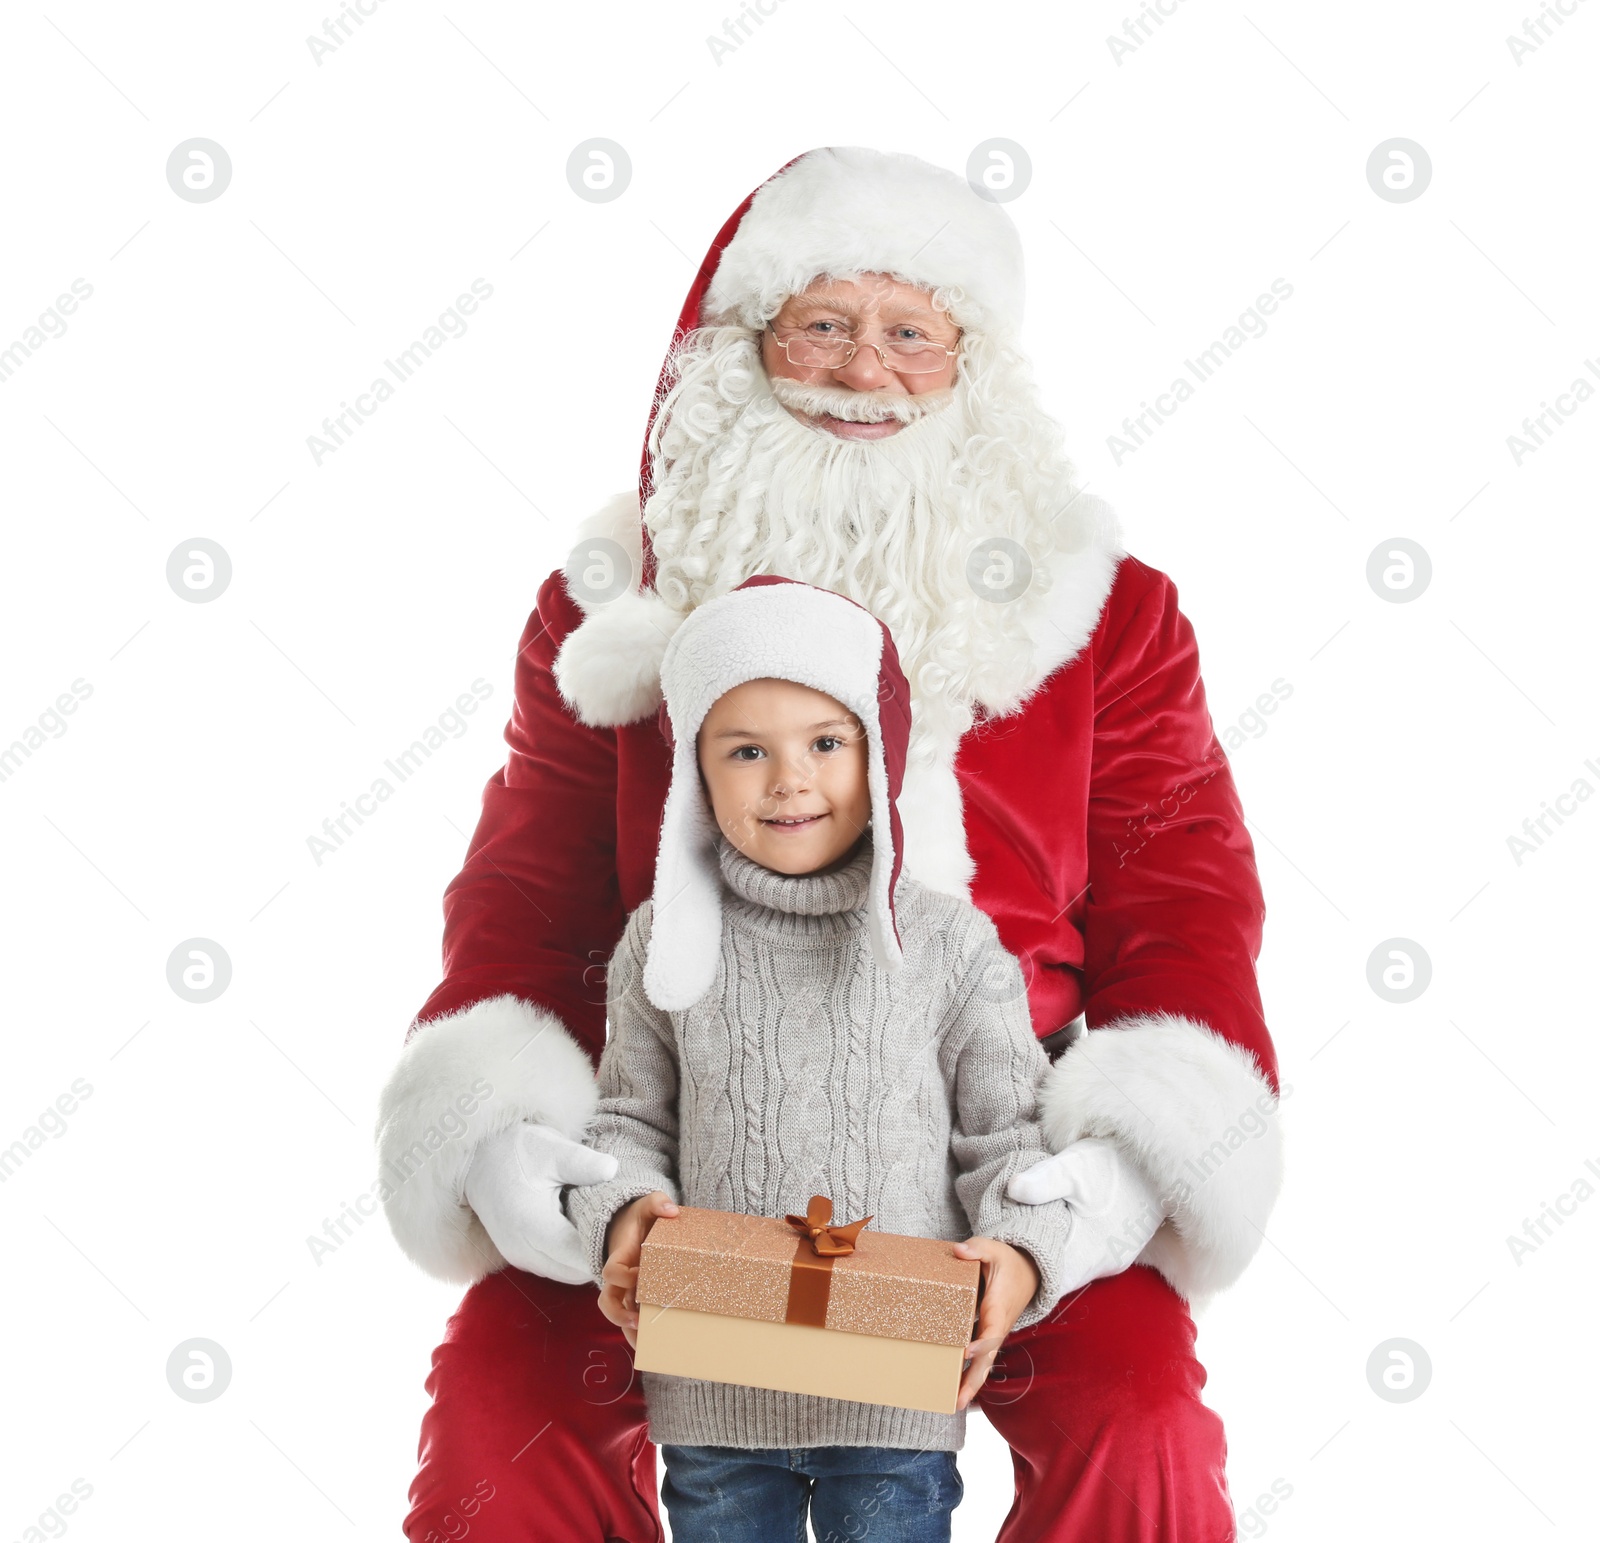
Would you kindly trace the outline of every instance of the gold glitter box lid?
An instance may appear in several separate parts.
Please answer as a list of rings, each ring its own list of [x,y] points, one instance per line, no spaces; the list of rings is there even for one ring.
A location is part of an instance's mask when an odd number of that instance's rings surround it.
[[[790,1278],[798,1247],[811,1248],[783,1219],[683,1206],[675,1218],[657,1218],[642,1250],[636,1296],[640,1303],[782,1324],[789,1322]],[[875,1232],[869,1224],[859,1235],[854,1253],[833,1259],[824,1327],[831,1330],[949,1346],[964,1346],[970,1341],[980,1278],[980,1262],[955,1258],[950,1241]]]

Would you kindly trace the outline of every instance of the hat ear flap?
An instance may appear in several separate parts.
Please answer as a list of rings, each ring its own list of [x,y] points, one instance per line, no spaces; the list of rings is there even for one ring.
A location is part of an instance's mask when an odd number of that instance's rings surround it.
[[[662,819],[651,913],[651,925],[642,982],[646,998],[661,1011],[685,1010],[701,1000],[713,986],[721,951],[722,911],[720,866],[716,851],[718,830],[709,801],[700,784],[698,762],[693,742],[679,742],[674,750],[672,779]]]
[[[869,880],[868,931],[874,957],[879,967],[889,971],[897,970],[904,959],[894,911],[894,893],[899,871],[897,818],[886,772],[883,737],[876,723],[868,728],[869,755],[868,772],[873,855]]]

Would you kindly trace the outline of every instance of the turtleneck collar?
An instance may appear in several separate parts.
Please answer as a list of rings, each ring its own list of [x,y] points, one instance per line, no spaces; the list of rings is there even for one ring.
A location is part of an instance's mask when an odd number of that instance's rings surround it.
[[[807,935],[833,936],[865,925],[873,857],[870,831],[851,860],[831,872],[789,875],[764,868],[719,835],[717,850],[723,881],[734,899],[734,907],[746,921],[774,929],[787,936]]]

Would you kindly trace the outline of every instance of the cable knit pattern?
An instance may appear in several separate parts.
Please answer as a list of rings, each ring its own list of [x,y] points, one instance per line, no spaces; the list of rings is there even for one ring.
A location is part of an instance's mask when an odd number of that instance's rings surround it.
[[[683,1203],[769,1217],[803,1211],[812,1193],[827,1194],[842,1219],[871,1215],[875,1230],[956,1240],[975,1234],[998,1238],[1026,1251],[1039,1267],[1041,1288],[1017,1321],[1024,1328],[1055,1306],[1070,1214],[1064,1204],[1018,1206],[1003,1195],[1007,1179],[1048,1153],[1036,1117],[1036,1088],[1049,1063],[1031,1030],[1024,980],[986,914],[903,876],[894,897],[905,962],[894,976],[877,968],[866,933],[870,837],[850,861],[831,873],[789,876],[766,870],[723,841],[718,852],[725,887],[719,967],[710,993],[686,1011],[663,1012],[648,1002],[641,983],[653,902],[632,913],[607,975],[610,1035],[599,1069],[600,1102],[591,1142],[620,1160],[614,1180],[568,1191],[567,1205],[598,1280],[608,1224],[619,1207],[656,1188]],[[654,1442],[745,1447],[861,1445],[960,1450],[966,1414],[944,1415],[642,1373]]]

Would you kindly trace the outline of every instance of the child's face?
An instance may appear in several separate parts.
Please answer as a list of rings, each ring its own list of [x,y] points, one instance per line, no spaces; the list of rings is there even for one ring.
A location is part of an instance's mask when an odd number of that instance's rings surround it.
[[[866,737],[857,717],[831,696],[788,680],[760,679],[742,684],[721,696],[706,715],[698,738],[698,760],[716,821],[730,843],[765,868],[791,875],[812,873],[847,857],[865,831],[870,813]]]

